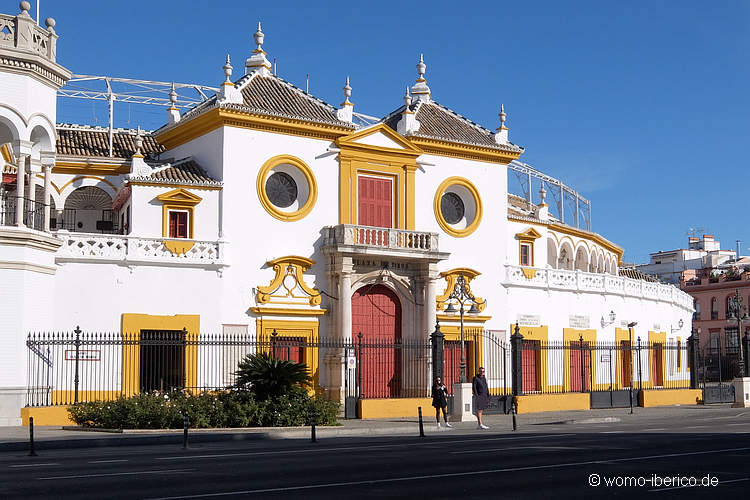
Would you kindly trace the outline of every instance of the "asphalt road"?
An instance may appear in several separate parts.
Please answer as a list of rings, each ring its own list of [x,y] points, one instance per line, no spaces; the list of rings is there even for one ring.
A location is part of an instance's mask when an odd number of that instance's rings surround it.
[[[636,419],[605,423],[527,425],[516,433],[495,427],[487,431],[476,431],[470,424],[424,437],[327,439],[314,444],[301,440],[288,440],[200,444],[183,451],[173,445],[66,450],[45,450],[33,458],[19,452],[0,453],[0,498],[281,498],[294,497],[317,498],[561,498],[599,496],[673,498],[717,496],[723,498],[747,498],[750,487],[750,412],[686,412],[684,417]],[[690,486],[692,478],[710,486]]]

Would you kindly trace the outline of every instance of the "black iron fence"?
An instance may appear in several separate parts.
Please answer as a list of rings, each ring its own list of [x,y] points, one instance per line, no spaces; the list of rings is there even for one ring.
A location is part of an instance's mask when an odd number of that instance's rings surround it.
[[[27,198],[23,198],[24,207],[23,214],[23,222],[25,226],[33,229],[40,230],[44,230],[44,212],[45,204],[37,200],[31,200]],[[9,193],[2,204],[2,209],[0,212],[0,225],[11,226],[16,224],[17,218],[16,208],[18,200]]]

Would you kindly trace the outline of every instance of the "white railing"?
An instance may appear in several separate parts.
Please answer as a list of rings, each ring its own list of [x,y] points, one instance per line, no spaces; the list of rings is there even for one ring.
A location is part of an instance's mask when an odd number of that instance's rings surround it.
[[[693,297],[674,286],[611,275],[559,269],[526,268],[512,265],[506,265],[506,275],[505,284],[512,286],[523,286],[536,288],[568,290],[579,292],[589,292],[604,293],[670,302],[689,310],[693,309]]]
[[[69,233],[65,231],[57,231],[56,236],[64,242],[56,256],[56,260],[133,262],[162,262],[166,264],[190,264],[221,265],[221,243],[217,241],[208,241],[181,239],[177,240],[161,238],[146,238],[130,236],[82,233]],[[177,251],[171,250],[166,242],[175,242],[173,246]]]
[[[434,233],[375,227],[343,224],[329,228],[329,238],[331,243],[337,245],[343,245],[362,246],[386,249],[394,249],[413,250],[429,252],[438,252],[438,234]]]
[[[56,45],[57,37],[53,33],[53,29],[45,29],[36,25],[35,21],[29,17],[13,16],[0,14],[0,48],[24,49],[30,51],[35,52],[52,61],[56,61]]]

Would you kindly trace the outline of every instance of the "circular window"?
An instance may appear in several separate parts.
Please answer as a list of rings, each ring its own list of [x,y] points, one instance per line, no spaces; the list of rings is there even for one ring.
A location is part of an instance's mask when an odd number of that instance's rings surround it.
[[[478,190],[471,182],[464,178],[458,177],[452,177],[443,181],[438,188],[434,200],[434,208],[435,216],[441,228],[450,235],[456,237],[464,237],[473,233],[480,223],[482,214],[482,205]]]
[[[268,213],[279,220],[288,221],[295,221],[305,217],[312,209],[317,199],[317,184],[311,169],[301,160],[291,155],[280,155],[266,161],[258,173],[256,186],[260,203]]]
[[[447,192],[442,196],[441,203],[441,213],[446,222],[453,225],[458,223],[463,219],[465,212],[464,204],[460,197],[455,192]]]
[[[276,207],[283,208],[288,208],[297,200],[298,192],[297,185],[292,177],[289,174],[279,171],[274,173],[267,179],[265,188],[268,198]]]

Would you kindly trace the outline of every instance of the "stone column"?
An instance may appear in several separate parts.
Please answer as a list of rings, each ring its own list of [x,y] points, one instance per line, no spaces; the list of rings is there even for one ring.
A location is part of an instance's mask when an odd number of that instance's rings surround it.
[[[339,336],[345,341],[350,342],[352,339],[352,319],[351,298],[352,294],[351,289],[351,273],[344,271],[339,273]]]
[[[29,176],[27,190],[28,194],[27,197],[29,201],[29,208],[28,208],[30,212],[28,222],[28,226],[33,229],[36,227],[37,223],[35,220],[36,214],[35,206],[36,196],[36,175],[32,167],[29,170]]]
[[[50,232],[51,206],[51,172],[56,159],[56,155],[54,151],[50,152],[42,152],[41,154],[44,176],[44,193],[43,195],[44,211],[43,231]]]
[[[24,198],[25,190],[25,182],[26,160],[29,156],[23,155],[18,157],[17,179],[16,186],[16,226],[20,227],[24,227],[24,216],[25,202]]]
[[[423,332],[424,338],[429,334],[429,329],[433,327],[436,323],[436,303],[437,281],[430,272],[424,279],[424,291],[423,322],[422,322],[425,332]]]

